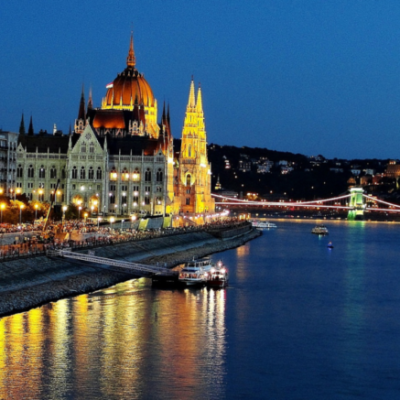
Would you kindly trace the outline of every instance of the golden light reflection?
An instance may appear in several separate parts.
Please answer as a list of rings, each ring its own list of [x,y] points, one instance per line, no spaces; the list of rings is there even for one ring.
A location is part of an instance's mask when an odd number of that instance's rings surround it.
[[[66,367],[68,364],[68,331],[69,327],[68,308],[68,304],[70,304],[71,300],[64,300],[54,303],[49,312],[52,330],[52,339],[51,352],[53,360],[53,367],[50,372],[51,378],[50,387],[52,398],[59,399],[65,398],[67,394],[68,374],[68,370]]]
[[[123,283],[102,291],[52,303],[25,313],[0,319],[0,398],[51,398],[64,399],[70,396],[85,398],[88,393],[82,392],[82,388],[101,395],[100,398],[136,398],[139,392],[143,398],[150,398],[154,391],[153,385],[142,385],[151,378],[147,376],[149,372],[160,379],[168,379],[165,396],[171,398],[179,398],[182,385],[193,388],[193,396],[198,397],[212,386],[217,396],[223,397],[223,380],[225,375],[226,331],[225,324],[226,290],[191,289],[174,291],[152,290],[144,278]]]

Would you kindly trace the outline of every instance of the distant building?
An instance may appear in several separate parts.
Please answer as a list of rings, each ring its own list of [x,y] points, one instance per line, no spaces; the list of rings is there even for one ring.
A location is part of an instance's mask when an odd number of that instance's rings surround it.
[[[9,191],[15,191],[16,175],[16,152],[18,141],[18,133],[0,130],[0,187],[2,192],[13,194]]]
[[[239,170],[242,172],[247,172],[251,171],[251,162],[250,162],[246,160],[240,159],[239,162]]]

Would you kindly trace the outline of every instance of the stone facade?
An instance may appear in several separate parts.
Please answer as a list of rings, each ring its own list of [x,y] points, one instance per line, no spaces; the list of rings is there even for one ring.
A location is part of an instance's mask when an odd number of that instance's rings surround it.
[[[12,196],[16,195],[15,194],[16,186],[16,151],[18,139],[18,134],[13,132],[5,131],[0,130],[0,193],[8,193]]]

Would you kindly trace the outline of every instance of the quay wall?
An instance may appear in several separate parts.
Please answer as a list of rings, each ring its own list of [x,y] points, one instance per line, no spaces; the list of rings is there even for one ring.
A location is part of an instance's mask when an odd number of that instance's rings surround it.
[[[34,256],[0,262],[0,316],[12,314],[33,308],[43,304],[79,294],[92,292],[124,281],[142,276],[137,274],[117,272],[86,263],[60,258],[51,258],[44,256]],[[222,240],[204,231],[183,233],[174,235],[114,244],[93,249],[96,256],[153,264],[157,263],[171,267],[190,260],[194,257],[202,257],[209,254],[237,247],[259,236],[260,232],[253,228],[240,236],[240,228],[234,228],[238,230],[232,239]],[[88,250],[78,250],[83,253]]]

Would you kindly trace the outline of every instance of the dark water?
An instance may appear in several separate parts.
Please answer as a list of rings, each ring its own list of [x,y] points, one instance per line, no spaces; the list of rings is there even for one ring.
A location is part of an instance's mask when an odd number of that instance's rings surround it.
[[[334,399],[400,399],[400,276],[399,249],[400,225],[334,222],[326,224],[331,232],[329,238],[319,238],[310,234],[313,223],[277,221],[278,229],[264,232],[264,236],[237,249],[214,255],[214,260],[221,259],[230,267],[231,286],[225,290],[155,290],[143,279],[118,285],[110,289],[61,301],[0,320],[0,399]],[[326,246],[330,239],[336,248],[328,250]]]

